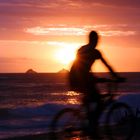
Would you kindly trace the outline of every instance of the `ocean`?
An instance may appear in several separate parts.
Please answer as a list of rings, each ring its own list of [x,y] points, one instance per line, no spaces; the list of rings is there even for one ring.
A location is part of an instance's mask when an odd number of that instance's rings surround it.
[[[18,73],[6,74],[2,73],[4,74],[0,74],[0,139],[18,136],[22,136],[34,134],[39,134],[48,132],[50,123],[53,117],[57,112],[63,108],[68,107],[76,107],[80,105],[80,101],[81,93],[77,93],[69,90],[68,82],[67,73],[42,73],[30,74]],[[116,92],[120,94],[119,100],[128,103],[134,110],[137,117],[140,117],[140,72],[126,72],[122,73],[118,73],[123,77],[127,78],[126,82],[118,85],[118,89]],[[106,84],[101,84],[97,86],[103,94],[107,92],[107,88]],[[108,77],[109,73],[96,73],[97,76],[102,77]]]

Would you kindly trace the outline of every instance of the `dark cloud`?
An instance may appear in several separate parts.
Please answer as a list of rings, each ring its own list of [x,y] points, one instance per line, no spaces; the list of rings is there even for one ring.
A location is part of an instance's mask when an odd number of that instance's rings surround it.
[[[115,13],[115,11],[120,11],[120,7],[122,12],[126,11],[127,8],[139,8],[140,4],[140,1],[138,0],[129,0],[125,1],[121,0],[99,0],[101,1],[95,0],[71,0],[27,0],[0,0],[0,15],[11,16],[9,15],[16,16],[24,17],[25,16],[29,17],[36,16],[34,17],[41,16],[76,16],[81,15],[85,16],[95,14],[103,14],[110,13],[109,11],[113,11],[111,13]],[[119,10],[116,9],[114,10],[110,8],[119,8]],[[131,11],[132,13],[137,12],[137,10],[135,11]]]
[[[64,9],[67,10],[64,12],[68,12],[66,11],[69,10],[72,12],[71,10],[77,10],[87,8],[85,9],[90,9],[95,10],[92,8],[107,6],[119,7],[118,8],[122,7],[127,8],[125,7],[134,8],[139,8],[140,4],[140,1],[138,0],[126,0],[128,1],[120,0],[93,0],[72,0],[29,0],[1,0],[0,3],[0,13],[2,14],[10,12],[8,13],[10,14],[14,14],[18,11],[21,15],[24,11],[24,14],[28,13],[29,14],[34,14],[32,13],[38,14],[40,11],[42,14],[48,12],[52,13],[57,11],[58,12],[59,12]],[[9,7],[11,8],[8,8]]]
[[[79,4],[77,3],[82,4],[89,4],[87,5],[91,6],[91,4],[98,4],[109,5],[124,6],[135,7],[139,7],[140,5],[140,1],[138,0],[126,0],[128,1],[124,0],[99,0],[101,1],[97,0],[75,0],[77,1],[73,0],[29,0],[31,1],[27,0],[0,0],[0,2],[3,6],[4,4],[7,5],[15,5],[30,6],[48,6],[46,5],[51,6],[62,5],[62,4],[66,5],[66,4],[70,6],[71,4],[71,6],[75,6]]]
[[[130,8],[134,7],[132,8],[136,7],[134,8],[139,8],[140,4],[140,1],[138,0],[77,0],[78,3],[78,1],[84,3],[88,3],[90,5],[99,5],[110,6],[125,7],[132,7]]]

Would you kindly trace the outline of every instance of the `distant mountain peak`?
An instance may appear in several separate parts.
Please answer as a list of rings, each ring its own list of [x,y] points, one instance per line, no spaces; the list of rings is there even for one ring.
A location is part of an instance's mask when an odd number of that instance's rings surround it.
[[[58,70],[58,73],[68,73],[69,71],[63,68],[63,70],[62,68],[59,72]]]
[[[32,69],[29,69],[25,72],[31,74],[38,73]]]

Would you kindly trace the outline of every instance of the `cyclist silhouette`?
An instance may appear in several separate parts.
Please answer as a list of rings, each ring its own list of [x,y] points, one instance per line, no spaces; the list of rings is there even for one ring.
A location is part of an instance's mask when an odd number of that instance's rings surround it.
[[[117,79],[121,79],[114,71],[113,69],[107,62],[104,58],[100,51],[96,49],[96,45],[97,47],[99,37],[96,31],[91,31],[89,35],[89,43],[83,46],[79,49],[78,49],[76,58],[71,67],[69,75],[69,81],[71,90],[72,90],[84,93],[83,103],[87,109],[87,111],[89,118],[89,122],[91,125],[91,133],[93,133],[92,131],[93,129],[95,136],[96,134],[96,127],[98,122],[96,121],[100,114],[101,110],[101,95],[96,85],[97,82],[105,82],[105,79],[103,78],[98,78],[93,75],[93,72],[91,72],[91,67],[94,64],[95,60],[102,60],[100,61],[107,67],[111,74],[113,78]],[[94,113],[94,114],[90,112],[90,106],[89,106],[91,102],[97,102],[96,113]]]

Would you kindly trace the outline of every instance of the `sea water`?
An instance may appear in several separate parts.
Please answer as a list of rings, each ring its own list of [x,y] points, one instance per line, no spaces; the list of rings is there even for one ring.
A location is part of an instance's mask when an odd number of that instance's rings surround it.
[[[80,105],[81,93],[77,93],[69,90],[68,82],[67,73],[40,73],[32,74],[16,73],[14,74],[0,74],[0,139],[17,136],[21,136],[33,134],[39,134],[48,132],[50,123],[55,114],[60,110],[66,107],[77,107]],[[140,77],[140,73],[119,73],[120,75],[127,78],[126,82],[118,85],[116,92],[120,94],[118,100],[128,103],[133,109],[138,118],[140,115]],[[107,84],[101,84],[97,86],[103,94],[108,92],[108,88]],[[107,77],[110,75],[107,73],[96,73],[97,76],[102,77]]]

